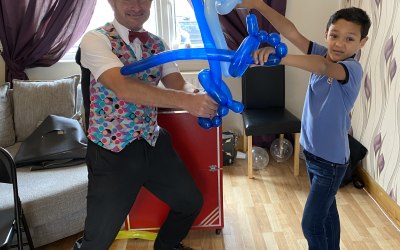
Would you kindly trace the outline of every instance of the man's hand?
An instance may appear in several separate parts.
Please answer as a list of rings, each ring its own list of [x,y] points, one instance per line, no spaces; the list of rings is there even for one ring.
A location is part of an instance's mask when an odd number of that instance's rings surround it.
[[[198,117],[210,118],[214,117],[217,113],[218,105],[206,92],[197,92],[199,93],[195,93],[189,94],[187,98],[185,98],[184,109],[188,111],[191,114]]]

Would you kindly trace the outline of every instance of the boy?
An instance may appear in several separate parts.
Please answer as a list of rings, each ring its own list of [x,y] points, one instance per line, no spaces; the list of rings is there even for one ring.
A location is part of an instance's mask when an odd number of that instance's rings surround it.
[[[300,142],[304,149],[308,174],[311,187],[305,206],[302,221],[302,229],[310,249],[339,249],[340,235],[340,223],[335,196],[346,171],[350,154],[347,134],[350,127],[350,119],[349,115],[359,92],[363,73],[361,65],[353,58],[358,50],[362,48],[368,39],[367,35],[371,24],[369,17],[364,11],[358,8],[348,8],[337,11],[329,19],[326,29],[326,47],[310,41],[300,33],[292,22],[271,8],[261,0],[244,0],[240,7],[256,9],[285,37],[306,55],[289,55],[281,60],[281,64],[292,66],[311,72],[308,89],[306,95],[302,118],[302,125]],[[255,51],[253,57],[256,64],[263,64],[275,49],[269,47]]]

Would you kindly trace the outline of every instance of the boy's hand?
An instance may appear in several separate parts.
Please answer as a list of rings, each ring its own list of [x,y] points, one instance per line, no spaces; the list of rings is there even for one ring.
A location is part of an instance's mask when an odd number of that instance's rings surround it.
[[[262,4],[264,4],[264,1],[262,0],[242,0],[242,4],[239,4],[235,7],[237,8],[241,8],[256,9]]]
[[[255,64],[259,65],[263,65],[264,63],[268,61],[268,58],[271,53],[275,53],[275,49],[272,47],[265,47],[254,51],[252,56]]]

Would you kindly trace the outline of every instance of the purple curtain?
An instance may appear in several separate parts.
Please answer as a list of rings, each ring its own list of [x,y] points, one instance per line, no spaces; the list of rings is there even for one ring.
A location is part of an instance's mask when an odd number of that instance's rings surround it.
[[[246,21],[246,17],[249,13],[249,10],[243,9],[236,9],[226,15],[219,15],[219,18],[224,35],[227,42],[228,47],[233,50],[236,50],[247,35]],[[251,9],[251,13],[256,15],[258,21],[259,29],[267,31],[268,33],[277,32],[272,25],[257,11]],[[287,0],[264,0],[265,4],[266,3],[283,15],[285,15],[286,9],[286,4]],[[191,3],[191,0],[186,0],[190,3]],[[267,46],[265,43],[261,46]]]
[[[28,79],[24,71],[27,68],[52,66],[55,63],[75,44],[85,31],[92,16],[96,2],[95,0],[0,0],[0,40],[3,46],[3,50],[1,54],[6,64],[6,81],[12,81],[12,79]]]
[[[248,35],[246,25],[246,17],[249,13],[249,10],[245,9],[236,9],[231,12],[225,15],[219,15],[219,18],[223,33],[225,37],[227,44],[228,48],[234,50],[238,49],[239,46],[244,39]],[[257,16],[258,23],[261,30],[263,25],[261,25],[259,16]]]
[[[246,25],[246,17],[249,11],[244,9],[237,9],[226,15],[220,15],[219,17],[223,32],[227,42],[228,48],[235,50],[239,47],[244,38],[248,35]],[[273,32],[277,32],[275,28],[256,10],[251,10],[250,13],[256,15],[258,21],[259,29],[264,30],[269,33]],[[286,4],[287,0],[265,0],[263,1],[283,15],[285,15],[286,9]],[[262,44],[261,47],[269,45],[266,44]]]

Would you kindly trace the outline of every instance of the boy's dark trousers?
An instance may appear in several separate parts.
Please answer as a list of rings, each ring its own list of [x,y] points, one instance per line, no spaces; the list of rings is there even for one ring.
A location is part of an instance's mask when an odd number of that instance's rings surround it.
[[[307,171],[311,187],[305,206],[301,226],[302,224],[303,233],[308,242],[309,248],[311,250],[323,250],[327,249],[338,250],[340,249],[340,221],[336,201],[336,193],[345,174],[348,164],[338,164],[327,161],[304,150],[306,161]]]

